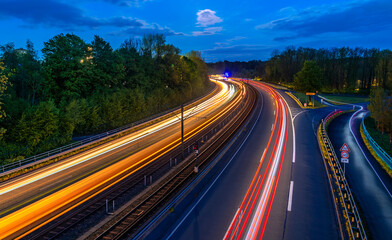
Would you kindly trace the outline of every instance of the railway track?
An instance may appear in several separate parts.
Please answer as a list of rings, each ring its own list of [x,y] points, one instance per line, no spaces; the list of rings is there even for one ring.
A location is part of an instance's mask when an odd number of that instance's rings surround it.
[[[191,180],[195,175],[194,168],[196,159],[194,158],[181,169],[177,174],[166,181],[155,191],[147,197],[138,205],[132,209],[125,215],[113,224],[107,229],[94,238],[107,240],[112,239],[121,239],[124,237],[131,237],[132,234],[136,232],[139,226],[143,223],[143,219],[147,218],[161,207],[169,199],[180,189],[185,186],[187,182]],[[248,87],[252,94],[249,94],[243,110],[224,130],[221,137],[217,138],[199,154],[198,160],[201,168],[209,162],[231,138],[243,124],[254,108],[256,102],[257,94],[253,87]]]
[[[134,191],[134,196],[145,189],[145,176],[152,176],[156,179],[164,175],[171,169],[175,159],[180,161],[181,149],[177,148],[170,152],[157,161],[153,162],[146,167],[128,177],[119,183],[82,205],[73,209],[64,215],[25,237],[25,239],[55,239],[64,238],[64,234],[71,230],[81,222],[85,222],[96,215],[105,211],[106,201],[112,202],[128,192]],[[131,211],[129,215],[130,219],[119,222],[116,226],[117,230],[113,229],[111,233],[107,232],[110,239],[119,239],[115,236],[121,236],[133,228],[145,218],[152,210],[157,208],[163,201],[166,198],[172,194],[188,180],[193,174],[193,166],[187,170],[184,169],[168,182],[162,186],[152,194],[147,196],[143,196],[142,199],[135,200],[136,207],[134,211]],[[251,110],[249,107],[243,109],[239,106],[232,111],[222,116],[223,120],[211,125],[202,132],[188,139],[186,143],[188,143],[187,149],[189,149],[195,141],[199,140],[201,146],[206,139],[210,139],[216,133],[218,128],[224,128],[229,122],[238,123],[238,118],[237,113],[241,112],[240,116],[245,120],[247,115]],[[200,160],[208,151],[204,150],[199,156]],[[248,96],[247,105],[249,105],[250,100]],[[101,239],[109,239],[103,235]],[[186,157],[191,153],[186,151]],[[223,135],[228,133],[231,126]],[[186,165],[194,164],[193,161]],[[232,117],[235,120],[229,121]],[[202,166],[204,161],[200,161]],[[117,231],[117,234],[112,234]],[[229,132],[236,132],[234,130]],[[124,230],[118,231],[120,229]]]

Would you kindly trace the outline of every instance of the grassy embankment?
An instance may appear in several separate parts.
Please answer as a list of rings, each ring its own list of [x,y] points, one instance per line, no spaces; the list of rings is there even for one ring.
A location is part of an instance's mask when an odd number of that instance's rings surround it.
[[[366,96],[354,96],[336,95],[326,95],[322,94],[322,96],[332,101],[334,101],[342,103],[358,103],[369,102],[369,98]]]
[[[369,117],[365,119],[365,125],[367,130],[371,136],[384,151],[388,153],[388,155],[392,156],[392,144],[391,144],[389,136],[387,134],[383,134],[376,129],[376,125],[373,119]],[[377,155],[375,151],[371,148],[369,143],[365,137],[364,132],[361,125],[361,134],[364,141],[369,150],[374,157],[384,170],[392,177],[392,171],[386,163]]]

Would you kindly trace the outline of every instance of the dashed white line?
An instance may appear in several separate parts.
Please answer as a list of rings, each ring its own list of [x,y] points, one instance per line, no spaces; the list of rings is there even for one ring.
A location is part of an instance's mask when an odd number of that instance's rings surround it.
[[[291,211],[292,209],[292,203],[293,189],[294,181],[291,181],[290,184],[290,188],[289,195],[288,204],[287,211]]]
[[[271,129],[272,132],[273,128],[274,124],[272,124]]]

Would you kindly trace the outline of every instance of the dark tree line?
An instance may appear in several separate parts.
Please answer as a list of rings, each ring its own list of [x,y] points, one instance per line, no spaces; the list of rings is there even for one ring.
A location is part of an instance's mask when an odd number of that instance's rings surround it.
[[[381,87],[376,87],[371,90],[370,97],[370,104],[367,106],[371,114],[371,118],[375,120],[377,130],[383,134],[385,133],[389,134],[389,141],[391,147],[392,139],[392,97],[387,95],[392,93],[385,90]]]
[[[27,40],[26,49],[16,49],[12,43],[0,47],[0,160],[10,159],[20,156],[32,155],[70,142],[73,136],[96,133],[127,124],[163,110],[173,107],[202,94],[209,83],[206,66],[199,52],[193,51],[182,56],[179,49],[167,43],[162,35],[148,35],[141,39],[128,39],[115,51],[105,40],[98,36],[89,44],[74,34],[60,34],[45,42],[42,51],[43,59],[39,59],[32,43]]]
[[[295,79],[295,74],[302,70],[306,61],[315,61],[322,72],[321,85],[323,91],[334,92],[355,92],[355,89],[360,90],[365,93],[369,93],[372,86],[379,86],[385,89],[392,90],[392,51],[386,50],[359,48],[352,48],[344,47],[340,48],[322,49],[288,47],[282,51],[274,51],[271,58],[265,62],[260,61],[240,62],[226,62],[209,63],[209,73],[214,74],[222,73],[225,71],[231,71],[234,77],[245,77],[250,78],[259,77],[266,81],[270,82],[292,84]]]
[[[222,74],[226,72],[230,73],[232,77],[245,78],[256,78],[264,75],[265,73],[265,62],[263,62],[259,60],[254,60],[252,61],[244,62],[236,61],[238,62],[221,61],[223,62],[209,63],[207,64],[209,69],[209,74]]]
[[[325,91],[353,92],[356,89],[362,89],[368,92],[372,86],[380,86],[384,88],[392,88],[391,80],[388,76],[392,70],[392,52],[389,50],[367,49],[361,48],[347,48],[349,47],[326,49],[296,48],[289,47],[280,53],[276,52],[272,58],[266,62],[266,72],[265,79],[269,81],[290,83],[294,81],[293,75],[301,70],[306,60],[314,60],[322,70],[323,76],[322,83]]]

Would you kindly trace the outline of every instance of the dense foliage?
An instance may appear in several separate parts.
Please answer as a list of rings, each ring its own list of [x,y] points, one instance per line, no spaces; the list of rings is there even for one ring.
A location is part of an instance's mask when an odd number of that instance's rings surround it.
[[[321,70],[315,61],[305,61],[303,69],[295,74],[294,77],[294,82],[295,90],[299,91],[300,92],[308,92],[317,91],[321,90],[322,75],[322,71]]]
[[[246,78],[254,78],[263,76],[265,73],[265,62],[253,60],[254,61],[242,62],[231,62],[227,61],[212,63],[208,63],[209,74],[222,74],[226,72],[230,73],[233,77]]]
[[[392,51],[388,50],[369,49],[359,48],[348,48],[348,47],[325,49],[300,48],[289,47],[281,52],[275,51],[270,59],[265,62],[258,61],[242,62],[221,62],[209,64],[209,70],[211,74],[218,74],[227,71],[231,71],[234,77],[246,77],[253,78],[257,76],[268,82],[272,82],[289,84],[293,84],[295,79],[294,76],[304,67],[304,63],[310,60],[315,61],[322,71],[322,90],[328,92],[350,92],[361,91],[368,94],[372,86],[380,86],[386,89],[392,90]]]
[[[43,60],[39,59],[32,43],[28,40],[26,49],[15,49],[12,43],[1,46],[0,69],[0,160],[4,163],[17,157],[35,154],[70,142],[72,137],[96,133],[124,125],[175,106],[202,94],[209,84],[207,68],[199,52],[193,51],[182,56],[179,49],[167,43],[162,35],[149,35],[141,39],[126,40],[119,49],[113,50],[109,43],[97,35],[90,44],[73,34],[60,34],[45,42],[42,51]]]
[[[382,134],[386,133],[389,134],[390,142],[391,144],[392,140],[392,97],[388,97],[388,92],[381,87],[376,87],[371,90],[370,99],[370,103],[368,107],[372,117],[376,123],[376,127]]]
[[[348,48],[348,47],[325,49],[300,48],[289,47],[282,51],[275,51],[270,59],[266,61],[232,62],[227,61],[208,64],[210,74],[222,74],[229,71],[233,77],[252,78],[261,79],[265,81],[291,86],[297,91],[304,92],[312,92],[319,91],[335,93],[359,93],[370,94],[370,102],[369,109],[371,113],[371,117],[375,120],[377,128],[381,134],[388,133],[392,145],[392,51],[388,50],[357,48]]]

